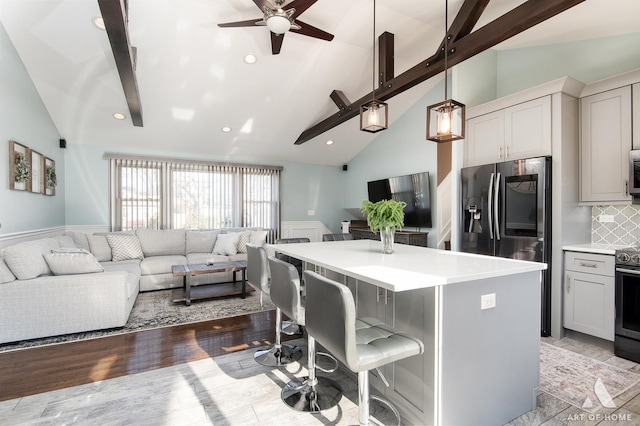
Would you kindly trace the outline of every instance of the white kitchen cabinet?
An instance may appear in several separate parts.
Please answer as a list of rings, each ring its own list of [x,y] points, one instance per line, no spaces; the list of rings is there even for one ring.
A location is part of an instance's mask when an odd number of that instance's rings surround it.
[[[611,341],[614,341],[615,301],[615,263],[613,255],[607,255],[566,251],[564,269],[564,327],[573,330]]]
[[[632,120],[631,85],[585,97],[580,100],[580,201],[587,203],[631,203],[629,192],[629,155],[632,145]]]
[[[551,155],[551,96],[545,96],[467,120],[467,127],[465,165],[471,166],[547,155]]]
[[[467,120],[465,148],[466,152],[465,159],[466,166],[470,166],[494,163],[504,156],[504,110],[494,112]]]

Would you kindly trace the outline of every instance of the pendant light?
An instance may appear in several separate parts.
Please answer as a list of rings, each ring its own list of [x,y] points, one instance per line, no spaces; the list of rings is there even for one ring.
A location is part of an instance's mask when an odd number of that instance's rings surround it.
[[[373,0],[373,44],[372,75],[373,84],[372,91],[372,101],[360,106],[360,129],[367,132],[374,133],[384,130],[388,128],[388,107],[386,103],[378,101],[375,98],[376,81],[375,64],[375,44],[376,34],[375,29],[376,11],[375,0]]]
[[[445,37],[444,41],[445,87],[445,101],[432,105],[427,108],[427,140],[438,142],[447,142],[455,140],[464,139],[465,105],[452,99],[447,99],[448,95],[448,66],[447,62],[448,48],[448,41],[450,37],[448,33],[448,0],[445,0]]]

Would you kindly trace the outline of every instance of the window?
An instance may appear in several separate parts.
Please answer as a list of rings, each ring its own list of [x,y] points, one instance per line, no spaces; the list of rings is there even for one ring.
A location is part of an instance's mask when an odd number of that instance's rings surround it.
[[[108,154],[111,166],[111,224],[113,230],[129,230],[139,228],[172,229],[211,229],[233,227],[259,227],[270,231],[270,240],[274,240],[279,232],[279,182],[281,167],[207,163],[198,161],[150,159],[139,157],[127,157]]]

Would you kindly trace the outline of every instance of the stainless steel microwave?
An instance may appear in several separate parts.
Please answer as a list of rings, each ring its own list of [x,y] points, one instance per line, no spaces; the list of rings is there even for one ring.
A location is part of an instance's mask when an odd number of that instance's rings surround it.
[[[629,194],[634,195],[640,195],[640,150],[630,150],[630,166],[629,189]]]

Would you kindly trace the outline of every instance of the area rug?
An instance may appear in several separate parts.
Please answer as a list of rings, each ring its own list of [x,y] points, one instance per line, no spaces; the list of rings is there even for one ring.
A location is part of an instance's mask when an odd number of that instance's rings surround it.
[[[175,325],[223,318],[275,309],[275,308],[268,296],[264,296],[262,308],[260,302],[260,295],[257,291],[248,294],[244,300],[237,296],[195,301],[188,307],[183,303],[172,303],[172,290],[163,290],[161,291],[143,292],[138,295],[127,323],[124,327],[112,329],[91,331],[17,342],[0,345],[0,352],[43,345],[81,340]]]
[[[616,408],[613,399],[640,381],[640,375],[550,344],[542,342],[541,347],[540,372],[540,390],[550,394],[572,405],[591,413],[598,411],[601,407]]]

